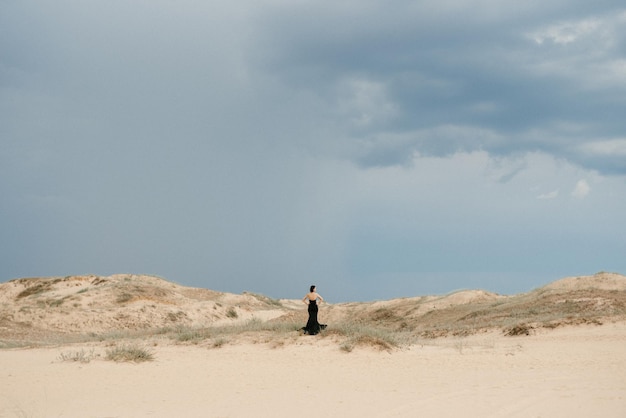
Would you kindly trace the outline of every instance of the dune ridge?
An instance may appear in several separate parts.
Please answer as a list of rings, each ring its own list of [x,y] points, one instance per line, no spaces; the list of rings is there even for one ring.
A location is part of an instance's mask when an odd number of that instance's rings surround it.
[[[0,340],[42,340],[51,335],[96,334],[124,330],[130,331],[155,330],[169,327],[202,328],[246,322],[251,320],[297,325],[306,321],[306,312],[299,300],[273,299],[263,295],[246,292],[240,295],[184,286],[153,276],[125,274],[105,276],[96,275],[16,279],[0,284]],[[408,334],[421,338],[470,335],[495,330],[505,333],[527,334],[538,328],[552,329],[565,325],[592,324],[620,321],[626,319],[626,277],[616,273],[601,272],[594,275],[563,278],[527,293],[512,295],[501,295],[481,290],[464,290],[445,295],[431,295],[379,301],[330,304],[324,306],[320,314],[328,324],[353,323]]]

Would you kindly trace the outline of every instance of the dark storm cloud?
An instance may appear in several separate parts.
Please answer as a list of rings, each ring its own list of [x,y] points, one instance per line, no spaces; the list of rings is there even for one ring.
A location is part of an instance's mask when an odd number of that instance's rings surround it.
[[[264,29],[258,41],[256,59],[294,88],[314,91],[332,106],[359,93],[345,88],[352,79],[378,85],[379,94],[369,99],[380,104],[385,99],[394,112],[378,119],[380,109],[354,106],[352,118],[340,113],[342,126],[355,148],[353,158],[365,166],[403,164],[416,153],[423,155],[447,155],[470,150],[485,150],[495,155],[539,151],[570,160],[582,166],[613,174],[626,174],[626,166],[608,155],[588,155],[579,151],[586,143],[624,137],[626,105],[623,99],[626,87],[623,70],[624,7],[618,2],[603,2],[590,5],[586,2],[564,2],[539,5],[502,2],[407,3],[395,8],[375,1],[317,9],[306,3],[267,12],[261,21]],[[562,125],[577,124],[580,132],[564,132]],[[465,134],[440,135],[441,131],[451,131],[450,127],[459,131],[469,128]],[[364,154],[361,146],[365,141],[370,152]],[[401,142],[391,139],[399,136],[404,138]]]

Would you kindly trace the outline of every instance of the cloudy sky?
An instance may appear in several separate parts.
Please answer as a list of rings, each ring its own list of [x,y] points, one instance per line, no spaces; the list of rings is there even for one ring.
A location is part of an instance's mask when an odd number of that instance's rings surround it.
[[[127,273],[154,274],[185,285],[238,293],[248,290],[277,298],[301,298],[313,282],[330,302],[375,300],[479,288],[501,293],[520,293],[565,276],[607,271],[626,272],[626,9],[622,1],[555,0],[551,1],[462,0],[382,1],[212,0],[58,1],[0,0],[0,281],[21,277]]]

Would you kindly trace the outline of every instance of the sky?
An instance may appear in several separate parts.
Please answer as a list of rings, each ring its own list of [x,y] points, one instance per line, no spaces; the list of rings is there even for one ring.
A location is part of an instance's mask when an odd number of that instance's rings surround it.
[[[0,0],[0,282],[21,277],[130,273],[156,275],[184,285],[235,293],[254,292],[277,298],[302,298],[312,283],[329,302],[380,300],[481,289],[503,294],[526,292],[560,278],[608,271],[626,274],[626,7],[622,1],[556,0],[552,1],[464,0],[383,1],[215,0],[151,0],[92,2],[68,0]]]

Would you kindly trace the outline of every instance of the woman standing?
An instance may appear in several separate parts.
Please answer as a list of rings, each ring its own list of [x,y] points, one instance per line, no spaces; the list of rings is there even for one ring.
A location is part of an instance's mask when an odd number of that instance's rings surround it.
[[[305,334],[314,335],[318,334],[320,330],[326,328],[326,324],[319,324],[317,319],[318,313],[318,300],[320,304],[324,300],[321,295],[317,293],[315,284],[310,286],[310,291],[303,299],[303,303],[308,304],[308,311],[309,317],[306,325],[303,329]]]

